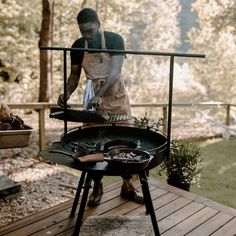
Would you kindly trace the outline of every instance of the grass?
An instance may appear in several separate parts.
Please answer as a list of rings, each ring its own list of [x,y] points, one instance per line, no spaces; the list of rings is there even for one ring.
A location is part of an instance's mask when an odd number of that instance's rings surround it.
[[[218,138],[200,142],[197,142],[200,146],[202,156],[205,163],[204,166],[200,182],[200,188],[196,185],[191,185],[190,191],[204,197],[231,207],[236,208],[236,183],[235,185],[236,177],[236,138],[232,138],[228,140]],[[158,167],[150,171],[150,177],[161,181],[165,181],[165,177],[160,177],[158,173]],[[121,177],[104,177],[104,183],[107,184],[121,180]]]
[[[236,191],[236,187],[235,183],[236,177],[236,138],[232,138],[229,140],[219,139],[211,140],[199,143],[201,148],[202,155],[205,161],[205,165],[200,183],[200,188],[194,185],[191,187],[191,191],[200,195],[221,203],[232,207],[236,209],[236,197],[235,199]]]
[[[194,185],[191,186],[190,191],[199,195],[223,204],[231,207],[236,208],[236,186],[235,182],[236,178],[236,138],[232,138],[228,140],[220,139],[214,139],[201,142],[198,142],[204,162],[204,166],[200,182],[200,186]],[[158,168],[151,171],[151,176],[165,182],[165,178],[158,176]]]

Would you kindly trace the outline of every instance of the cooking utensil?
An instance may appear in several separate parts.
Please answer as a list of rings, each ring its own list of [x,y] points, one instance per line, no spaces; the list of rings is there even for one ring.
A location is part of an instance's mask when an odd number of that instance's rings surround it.
[[[53,149],[48,151],[51,153],[58,153],[66,155],[71,157],[77,162],[81,164],[95,163],[104,160],[104,156],[103,153],[99,153],[89,154],[85,155],[78,151],[78,152],[73,153],[58,149]]]
[[[103,116],[99,114],[95,111],[83,110],[73,109],[69,108],[65,110],[64,108],[51,108],[49,117],[61,120],[65,120],[74,122],[91,123],[103,123],[107,121],[107,119]],[[66,115],[65,113],[66,110]]]
[[[107,158],[108,163],[111,168],[117,168],[127,170],[138,170],[146,168],[148,164],[151,160],[153,157],[150,156],[149,153],[138,149],[126,148],[118,148],[112,150],[107,153],[108,159]]]

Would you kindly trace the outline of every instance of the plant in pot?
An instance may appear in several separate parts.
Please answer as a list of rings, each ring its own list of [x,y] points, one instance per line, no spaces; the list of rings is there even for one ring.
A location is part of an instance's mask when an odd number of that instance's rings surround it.
[[[165,160],[160,167],[160,175],[165,174],[167,178],[167,183],[173,186],[189,191],[191,184],[195,184],[199,182],[201,175],[200,173],[202,169],[203,163],[201,156],[200,149],[198,145],[189,141],[175,141],[175,147],[170,149],[170,155],[169,160]]]

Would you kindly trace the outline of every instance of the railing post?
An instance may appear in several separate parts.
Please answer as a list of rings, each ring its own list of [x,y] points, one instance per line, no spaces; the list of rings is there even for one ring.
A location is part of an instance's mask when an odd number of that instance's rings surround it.
[[[65,117],[64,122],[64,132],[66,135],[67,131],[67,52],[65,48],[63,52],[64,66],[64,99],[65,97],[64,102],[64,113]]]
[[[167,133],[167,106],[163,106],[163,118],[164,122],[163,127],[163,132],[166,133]]]
[[[170,154],[170,148],[171,132],[172,114],[172,104],[173,92],[173,88],[174,70],[174,56],[171,56],[170,59],[170,63],[169,80],[169,95],[168,112],[168,120],[167,137],[167,145],[166,160],[169,160]]]
[[[45,142],[45,108],[44,106],[39,109],[39,150],[41,151],[46,149]]]
[[[230,126],[230,104],[227,104],[226,109],[226,125],[229,126]]]

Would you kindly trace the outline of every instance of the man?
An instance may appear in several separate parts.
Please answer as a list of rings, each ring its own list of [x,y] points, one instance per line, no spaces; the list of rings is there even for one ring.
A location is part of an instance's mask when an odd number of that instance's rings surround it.
[[[121,78],[121,71],[123,63],[124,54],[114,53],[104,53],[75,51],[71,51],[71,71],[67,85],[67,100],[68,100],[77,87],[80,79],[81,70],[83,67],[87,80],[87,85],[84,96],[84,109],[91,109],[95,107],[96,111],[112,117],[117,123],[122,122],[122,123],[131,124],[131,114],[128,96],[122,79]],[[73,43],[72,48],[86,48],[101,49],[124,50],[125,48],[123,38],[118,34],[106,31],[103,32],[100,28],[100,23],[97,14],[93,9],[85,8],[78,13],[77,20],[82,37],[77,40]],[[121,190],[121,196],[125,198],[139,203],[143,203],[143,196],[135,190],[131,182],[132,176],[123,176],[123,184]],[[93,191],[89,198],[88,205],[91,206],[97,206],[100,202],[103,193],[102,178],[104,176],[97,175],[93,176],[94,186]],[[62,93],[58,99],[58,104],[63,107],[64,104],[64,96]]]

